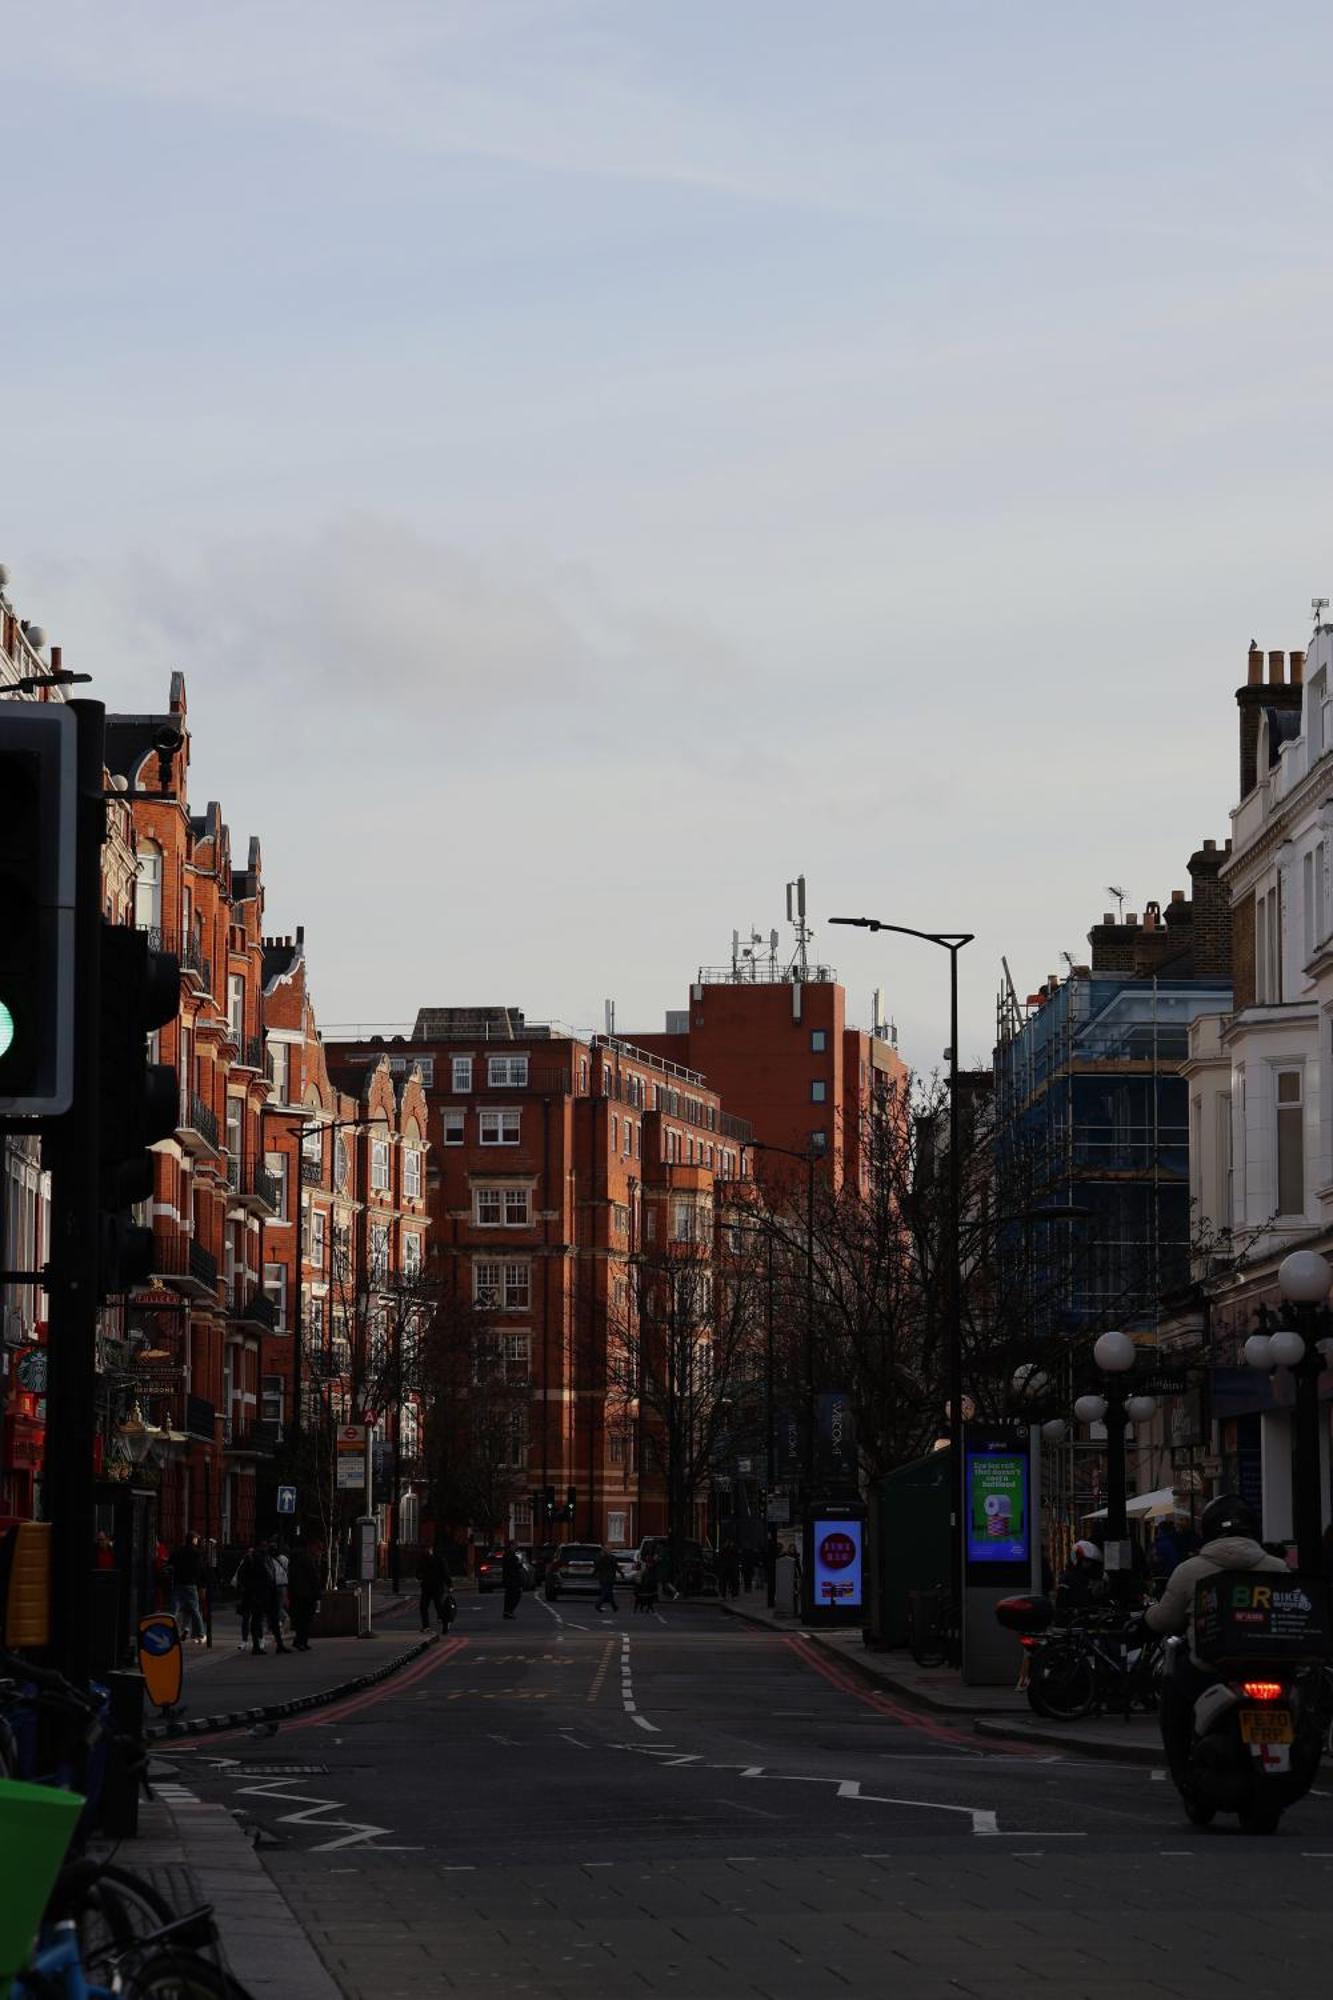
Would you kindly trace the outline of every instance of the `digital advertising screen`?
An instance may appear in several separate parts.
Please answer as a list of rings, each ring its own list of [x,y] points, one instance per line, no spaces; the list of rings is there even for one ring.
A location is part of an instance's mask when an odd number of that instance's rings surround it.
[[[822,1518],[815,1517],[811,1527],[812,1545],[812,1597],[815,1605],[831,1609],[854,1610],[863,1605],[864,1522],[859,1518]]]
[[[969,1563],[1002,1565],[1027,1564],[1030,1559],[1030,1529],[1028,1503],[1028,1459],[1024,1450],[969,1450],[966,1455],[967,1489],[967,1559]]]

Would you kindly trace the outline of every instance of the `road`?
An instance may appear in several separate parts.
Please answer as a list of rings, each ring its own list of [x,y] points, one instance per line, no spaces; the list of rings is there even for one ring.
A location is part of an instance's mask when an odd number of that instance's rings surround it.
[[[698,2000],[969,1996],[1291,1996],[1321,1985],[1333,1952],[1333,1795],[1308,1799],[1270,1840],[1188,1828],[1169,1784],[1145,1768],[980,1744],[961,1726],[904,1711],[796,1635],[774,1634],[696,1604],[602,1616],[577,1599],[552,1608],[530,1595],[513,1623],[502,1622],[498,1597],[464,1599],[456,1634],[384,1687],[256,1741],[240,1737],[180,1755],[181,1782],[253,1819],[272,1875],[346,1995],[633,1996],[672,1992]]]

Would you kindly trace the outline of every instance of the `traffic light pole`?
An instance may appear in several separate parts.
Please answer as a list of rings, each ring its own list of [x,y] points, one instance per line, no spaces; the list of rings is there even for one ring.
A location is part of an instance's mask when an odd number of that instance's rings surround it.
[[[87,1684],[91,1658],[91,1579],[94,1537],[93,1459],[95,1434],[96,1329],[99,1305],[99,1042],[100,1023],[101,857],[107,819],[103,789],[105,713],[102,703],[81,701],[70,704],[77,716],[77,802],[73,1105],[47,1127],[43,1154],[52,1174],[46,1429],[43,1468],[43,1510],[52,1527],[52,1614],[54,1653],[62,1670],[77,1684]]]

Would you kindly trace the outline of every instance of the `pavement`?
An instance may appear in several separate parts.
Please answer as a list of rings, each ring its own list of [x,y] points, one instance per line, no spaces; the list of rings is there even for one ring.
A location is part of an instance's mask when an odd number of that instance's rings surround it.
[[[786,1631],[803,1630],[810,1642],[898,1700],[917,1708],[968,1720],[977,1734],[1003,1740],[1050,1746],[1073,1755],[1110,1758],[1155,1766],[1163,1761],[1156,1717],[1140,1715],[1090,1718],[1069,1724],[1036,1716],[1025,1694],[1012,1687],[974,1687],[965,1684],[958,1669],[919,1667],[907,1651],[883,1651],[867,1647],[859,1630],[830,1628],[811,1630],[767,1607],[761,1588],[733,1600],[719,1600],[727,1613],[763,1627]]]
[[[1191,1829],[1161,1768],[978,1734],[974,1715],[911,1703],[827,1642],[707,1603],[598,1614],[589,1600],[527,1598],[509,1624],[496,1597],[461,1599],[458,1628],[387,1682],[253,1739],[248,1732],[171,1746],[167,1801],[181,1865],[236,1887],[227,1934],[237,1975],[264,1997],[277,1959],[246,1977],[241,1931],[309,1947],[280,1983],[301,2000],[453,1994],[515,2000],[621,2000],[668,1992],[699,2000],[880,2000],[1094,2000],[1133,1993],[1137,2000],[1271,2000],[1321,1988],[1333,1948],[1333,1797],[1322,1787],[1265,1839],[1241,1836],[1233,1820]],[[204,1853],[198,1830],[227,1826]]]

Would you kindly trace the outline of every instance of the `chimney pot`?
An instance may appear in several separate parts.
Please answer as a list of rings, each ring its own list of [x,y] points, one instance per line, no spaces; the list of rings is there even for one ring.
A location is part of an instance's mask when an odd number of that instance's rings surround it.
[[[1285,674],[1285,652],[1281,649],[1270,649],[1268,653],[1268,685],[1283,685]]]
[[[1303,681],[1303,671],[1306,653],[1302,650],[1293,650],[1290,655],[1290,681],[1293,686],[1301,685]]]
[[[1255,642],[1251,641],[1248,656],[1248,684],[1253,685],[1261,684],[1263,677],[1263,654]]]
[[[1132,927],[1136,927],[1139,921],[1137,913],[1131,912],[1127,912],[1124,920],[1126,925]]]
[[[1182,889],[1174,889],[1171,893],[1171,902],[1176,905],[1185,901],[1185,891]]]
[[[1115,919],[1114,913],[1106,912],[1103,913],[1102,922],[1103,926],[1109,927],[1114,925]]]
[[[56,674],[62,671],[63,647],[52,645],[50,649],[50,664],[52,673]]]
[[[1216,841],[1212,838],[1206,838],[1203,842],[1203,850],[1210,853],[1216,851]]]

